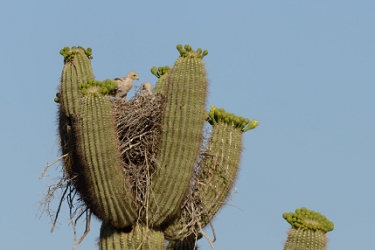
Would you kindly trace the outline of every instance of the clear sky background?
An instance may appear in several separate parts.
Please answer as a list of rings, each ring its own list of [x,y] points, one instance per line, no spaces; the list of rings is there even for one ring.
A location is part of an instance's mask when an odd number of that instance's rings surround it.
[[[136,70],[140,77],[139,85],[146,80],[155,83],[157,79],[149,72],[152,66],[172,65],[179,54],[175,48],[176,44],[189,44],[194,48],[209,49],[209,54],[204,58],[210,79],[208,107],[213,104],[240,115],[260,121],[257,128],[244,134],[245,141],[240,173],[236,185],[234,198],[215,217],[214,222],[217,238],[214,249],[282,249],[289,225],[282,217],[282,213],[304,206],[322,213],[335,224],[335,229],[328,233],[330,240],[329,249],[372,249],[375,235],[375,128],[375,1],[324,0],[242,1],[131,1],[42,1],[16,1],[4,0],[0,5],[0,54],[1,90],[0,107],[1,115],[0,146],[2,162],[0,180],[0,232],[3,249],[72,249],[74,233],[68,223],[68,209],[64,205],[57,230],[50,234],[51,223],[47,216],[37,217],[39,199],[48,187],[39,177],[45,165],[59,156],[56,120],[57,104],[53,102],[64,62],[59,50],[65,46],[78,45],[94,49],[92,63],[96,80],[123,76],[130,70]],[[97,249],[95,243],[99,233],[100,221],[94,220],[90,233],[78,249]],[[50,177],[60,176],[60,172],[54,167],[49,170]],[[204,238],[198,243],[204,249],[211,249]]]

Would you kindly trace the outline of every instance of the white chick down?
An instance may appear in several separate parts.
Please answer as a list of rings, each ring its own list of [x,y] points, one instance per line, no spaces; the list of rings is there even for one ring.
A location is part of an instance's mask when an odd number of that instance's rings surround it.
[[[142,84],[142,90],[144,90],[148,92],[148,94],[152,94],[152,86],[150,82],[146,82]]]
[[[117,78],[113,79],[117,82],[118,85],[117,90],[115,96],[115,98],[126,98],[127,93],[128,93],[133,86],[132,80],[139,80],[139,78],[136,72],[134,71],[130,71],[127,76],[121,78]]]

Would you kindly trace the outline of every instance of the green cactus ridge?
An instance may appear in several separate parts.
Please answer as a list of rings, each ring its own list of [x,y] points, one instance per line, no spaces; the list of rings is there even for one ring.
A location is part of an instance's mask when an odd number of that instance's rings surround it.
[[[100,240],[99,245],[101,250],[131,250],[135,249],[140,250],[160,250],[164,249],[164,237],[162,232],[158,231],[152,230],[143,225],[138,224],[133,227],[130,232],[126,232],[125,230],[117,229],[108,224],[103,223],[100,232]]]
[[[318,212],[312,211],[314,210],[309,210],[304,207],[300,208],[302,209],[296,209],[295,213],[289,212],[290,213],[285,213],[283,214],[283,218],[289,223],[290,223],[293,228],[300,228],[308,230],[315,230],[313,231],[319,230],[325,233],[326,233],[333,230],[334,226],[333,222],[329,221],[326,217]]]
[[[171,70],[168,72],[167,77],[160,88],[155,88],[154,92],[162,91],[166,98],[164,114],[162,120],[162,130],[160,150],[157,159],[160,163],[156,174],[152,181],[152,189],[155,195],[155,201],[151,205],[150,211],[152,215],[152,224],[160,225],[174,218],[180,210],[180,206],[184,198],[187,193],[194,170],[194,165],[201,145],[205,114],[205,105],[207,90],[207,82],[203,61],[199,58],[191,56],[178,58]]]

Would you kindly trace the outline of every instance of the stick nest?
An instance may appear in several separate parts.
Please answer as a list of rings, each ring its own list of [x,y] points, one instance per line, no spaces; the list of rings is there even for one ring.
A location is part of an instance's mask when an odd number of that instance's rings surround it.
[[[138,91],[134,97],[127,101],[119,99],[113,99],[112,102],[117,124],[117,132],[120,143],[119,147],[123,163],[126,183],[131,187],[137,199],[136,203],[145,210],[145,203],[147,191],[150,190],[150,181],[152,176],[155,172],[155,168],[157,164],[156,156],[159,148],[161,135],[161,121],[163,109],[164,98],[160,96]]]

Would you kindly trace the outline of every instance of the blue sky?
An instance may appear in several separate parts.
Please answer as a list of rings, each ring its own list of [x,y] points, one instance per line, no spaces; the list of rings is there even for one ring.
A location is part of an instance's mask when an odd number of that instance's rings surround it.
[[[58,51],[65,46],[79,45],[93,48],[93,69],[97,80],[122,76],[130,70],[136,70],[140,77],[138,85],[146,80],[155,83],[156,79],[149,71],[152,66],[172,65],[178,54],[175,46],[179,43],[210,50],[205,60],[210,81],[208,106],[213,104],[242,116],[258,120],[260,125],[255,129],[244,134],[244,150],[234,198],[215,216],[214,225],[217,236],[214,249],[282,249],[289,225],[282,217],[282,213],[304,206],[322,213],[335,223],[335,229],[327,234],[330,239],[329,249],[369,249],[375,234],[375,170],[375,111],[375,2],[338,0],[290,1],[164,1],[124,3],[127,1],[63,1],[3,1],[0,10],[2,96],[0,102],[2,121],[1,129],[2,173],[0,179],[2,205],[0,209],[2,244],[4,249],[72,249],[73,232],[68,223],[68,210],[66,206],[60,216],[58,229],[50,233],[51,224],[48,217],[37,218],[38,201],[47,189],[46,184],[38,178],[45,165],[59,156],[56,120],[57,105],[53,102],[63,65],[63,59]],[[97,249],[95,243],[98,236],[100,223],[95,219],[89,235],[77,249]],[[62,175],[54,166],[49,172],[50,178]],[[199,245],[204,249],[211,249],[203,238]]]

